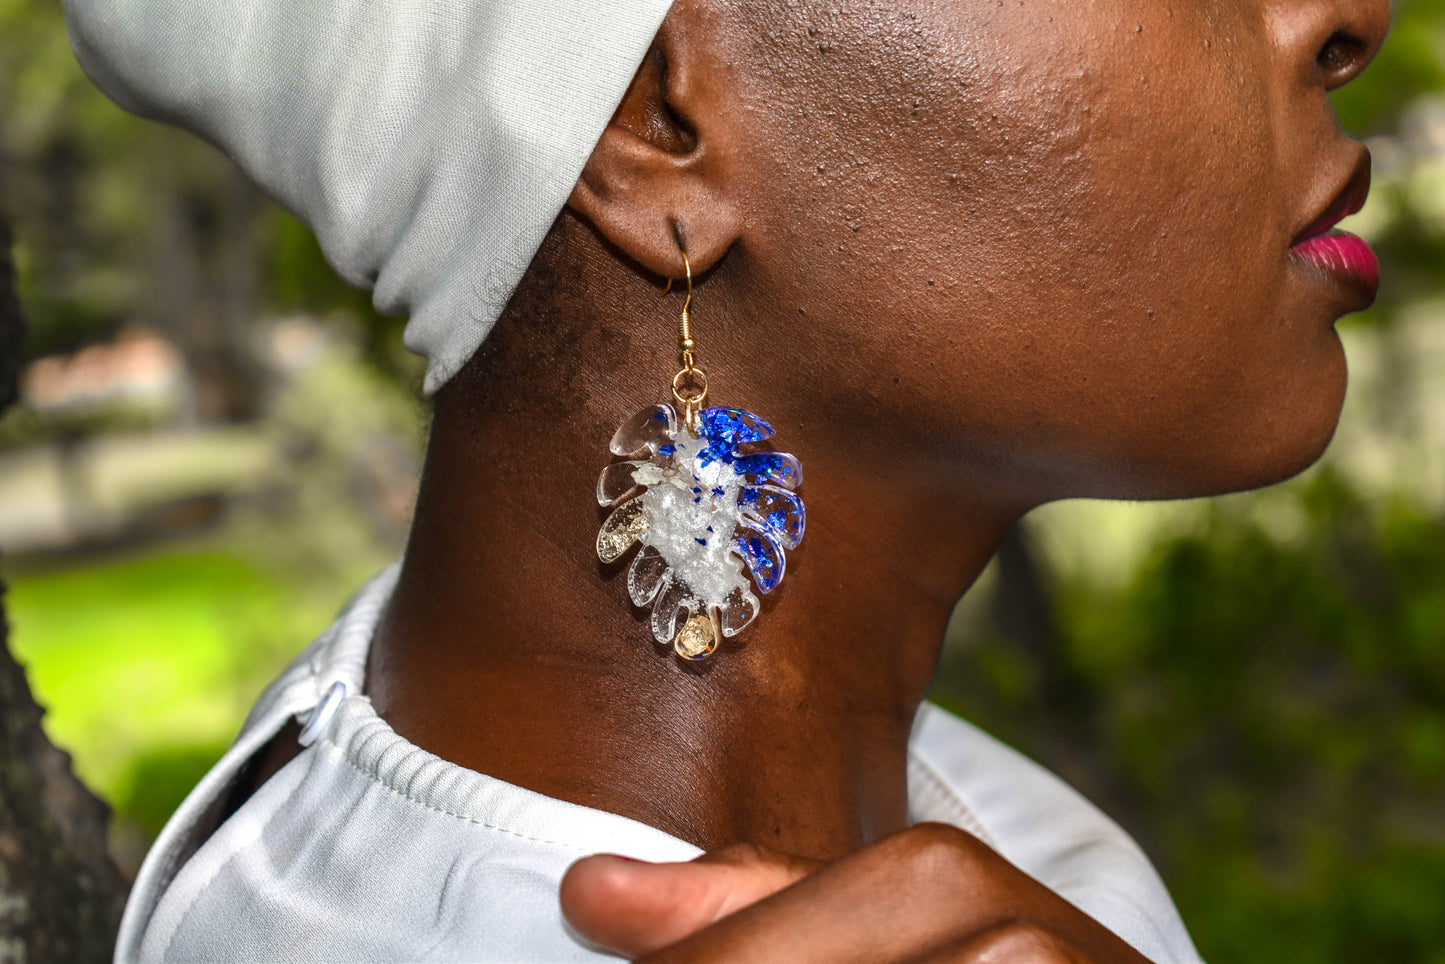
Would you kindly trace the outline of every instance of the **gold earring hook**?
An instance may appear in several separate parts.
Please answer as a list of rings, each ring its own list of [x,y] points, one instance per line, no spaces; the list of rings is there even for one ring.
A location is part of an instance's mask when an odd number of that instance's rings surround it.
[[[690,429],[696,434],[701,406],[707,395],[707,375],[695,362],[696,344],[692,334],[690,315],[690,307],[693,289],[690,264],[687,254],[683,250],[682,255],[684,263],[687,288],[685,300],[680,313],[678,327],[678,346],[683,367],[673,378],[673,396],[683,408],[684,420]],[[674,279],[670,278],[659,297],[666,296],[672,289]]]
[[[692,334],[689,310],[693,292],[690,261],[685,251],[681,253],[684,262],[687,286],[686,297],[679,316],[679,350],[682,354],[684,368],[691,371],[694,367],[693,356],[696,346]],[[659,297],[667,296],[672,287],[674,279],[670,278]]]
[[[690,267],[690,262],[685,251],[680,252],[684,262],[687,286],[685,301],[682,311],[685,314],[689,311],[692,294],[692,283]],[[671,291],[674,279],[669,277],[663,290],[659,295],[659,298],[665,297]]]

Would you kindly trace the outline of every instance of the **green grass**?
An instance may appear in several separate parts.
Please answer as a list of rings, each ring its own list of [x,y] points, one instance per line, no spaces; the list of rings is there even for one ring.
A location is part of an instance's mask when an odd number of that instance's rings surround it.
[[[99,562],[83,568],[14,577],[7,599],[14,652],[27,666],[33,688],[47,709],[46,728],[53,741],[73,752],[77,774],[125,815],[154,833],[192,785],[227,747],[257,694],[324,623],[340,600],[301,600],[297,581],[222,552],[178,552]]]

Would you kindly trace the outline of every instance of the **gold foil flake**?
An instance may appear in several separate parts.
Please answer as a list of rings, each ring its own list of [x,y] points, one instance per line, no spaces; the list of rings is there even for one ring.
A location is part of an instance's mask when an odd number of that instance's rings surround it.
[[[678,655],[688,659],[700,659],[706,657],[716,649],[718,642],[717,626],[708,615],[698,614],[688,619],[679,630],[674,641],[674,648]]]
[[[603,524],[597,538],[597,555],[603,563],[610,563],[621,557],[648,528],[649,519],[639,498],[634,497],[616,507]]]

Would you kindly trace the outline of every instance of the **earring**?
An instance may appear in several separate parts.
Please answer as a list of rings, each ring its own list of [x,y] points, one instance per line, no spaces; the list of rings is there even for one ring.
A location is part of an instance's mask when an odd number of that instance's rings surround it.
[[[773,436],[773,429],[758,416],[736,408],[703,407],[708,395],[708,375],[698,366],[689,310],[692,298],[691,264],[683,251],[687,290],[679,321],[678,345],[682,366],[671,381],[674,404],[663,403],[646,408],[624,422],[610,441],[610,451],[629,460],[606,465],[598,479],[597,498],[600,505],[614,507],[598,532],[596,553],[603,563],[615,562],[640,542],[625,579],[630,598],[640,608],[651,606],[650,626],[657,641],[689,660],[703,659],[715,651],[724,636],[735,636],[754,619],[760,606],[747,577],[762,595],[771,592],[784,577],[785,551],[797,548],[804,534],[805,508],[795,489],[802,484],[802,466],[792,454],[738,449]],[[671,278],[659,298],[672,289]]]

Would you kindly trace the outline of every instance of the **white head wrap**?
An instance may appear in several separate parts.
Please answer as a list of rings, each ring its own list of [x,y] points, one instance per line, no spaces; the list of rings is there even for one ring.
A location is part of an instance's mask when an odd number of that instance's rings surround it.
[[[424,387],[434,393],[468,360],[490,330],[564,203],[660,26],[672,0],[64,0],[71,38],[83,67],[103,90],[128,110],[192,130],[227,152],[260,186],[312,226],[330,263],[348,282],[373,288],[376,307],[386,313],[411,312],[404,343],[430,360]]]

